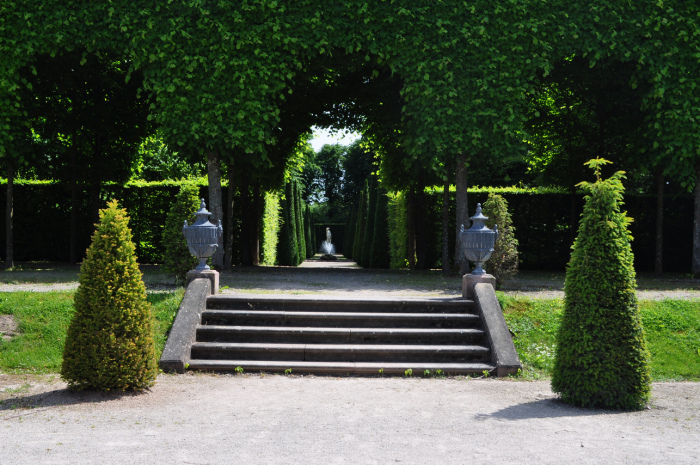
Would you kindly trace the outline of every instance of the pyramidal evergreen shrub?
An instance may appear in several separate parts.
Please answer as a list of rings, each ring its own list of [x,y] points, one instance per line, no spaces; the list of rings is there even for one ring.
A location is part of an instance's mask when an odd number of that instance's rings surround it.
[[[486,264],[487,272],[493,275],[496,279],[497,287],[500,288],[505,280],[517,274],[519,261],[518,254],[518,242],[514,234],[515,229],[508,209],[508,203],[501,195],[493,193],[489,193],[488,198],[483,207],[483,214],[489,218],[486,222],[487,226],[492,229],[497,225],[499,234],[494,246],[494,251]]]
[[[171,208],[167,215],[163,231],[163,242],[164,246],[163,267],[166,271],[175,276],[176,283],[181,285],[185,281],[186,273],[197,266],[198,261],[189,251],[186,241],[182,232],[184,221],[191,225],[196,221],[195,213],[199,208],[200,204],[198,187],[190,183],[185,183],[181,187]]]
[[[551,388],[566,402],[580,407],[597,407],[627,410],[641,409],[647,403],[650,393],[649,358],[635,293],[636,283],[628,226],[632,220],[621,210],[624,189],[621,180],[625,173],[619,172],[604,181],[600,177],[600,167],[608,161],[599,158],[586,163],[595,170],[597,182],[578,184],[588,191],[578,233],[566,273],[565,290],[565,305],[558,337]]]
[[[61,374],[71,389],[121,390],[134,389],[139,390],[153,385],[157,372],[154,339],[154,322],[150,306],[146,299],[146,289],[137,263],[126,211],[118,207],[117,200],[112,200],[106,209],[100,211],[100,220],[85,258],[81,266],[79,286],[74,298],[75,313],[67,331]]]

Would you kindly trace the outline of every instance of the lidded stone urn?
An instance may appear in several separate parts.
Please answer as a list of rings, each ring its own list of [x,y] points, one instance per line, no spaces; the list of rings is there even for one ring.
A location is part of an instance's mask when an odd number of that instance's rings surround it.
[[[497,224],[493,230],[489,229],[484,223],[488,218],[482,214],[482,209],[481,204],[477,204],[476,215],[470,218],[472,224],[470,228],[465,230],[463,224],[461,227],[460,236],[462,243],[462,248],[465,258],[475,264],[475,268],[471,274],[476,275],[483,275],[485,272],[482,267],[483,263],[489,259],[494,250],[495,242],[498,236],[498,229]]]
[[[217,249],[223,230],[220,219],[217,225],[212,224],[208,219],[211,213],[207,211],[204,199],[201,199],[200,209],[195,214],[197,219],[193,225],[189,225],[185,219],[182,231],[187,243],[190,253],[195,257],[199,259],[199,263],[195,269],[197,271],[202,271],[211,270],[207,263],[207,259],[213,256]]]

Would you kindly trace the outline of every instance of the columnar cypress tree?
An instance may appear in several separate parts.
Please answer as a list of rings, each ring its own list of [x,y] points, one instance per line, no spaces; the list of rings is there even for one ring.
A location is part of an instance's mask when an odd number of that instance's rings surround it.
[[[310,229],[311,233],[311,240],[312,246],[311,253],[312,251],[312,256],[315,255],[317,248],[318,245],[316,236],[315,231],[315,225],[313,219],[313,215],[311,211],[309,206]]]
[[[367,205],[367,216],[362,246],[362,267],[370,267],[373,237],[374,231],[374,226],[376,207],[377,185],[377,179],[374,177],[370,177],[369,188],[369,195]]]
[[[375,215],[373,238],[371,247],[370,260],[370,268],[377,268],[386,269],[390,267],[390,252],[388,230],[388,198],[386,193],[382,187],[377,187]]]
[[[294,180],[295,202],[295,208],[297,223],[297,232],[298,254],[298,264],[302,262],[306,259],[306,247],[304,218],[305,218],[301,193],[301,183],[296,179]]]
[[[343,249],[343,253],[346,258],[352,259],[352,246],[354,238],[355,220],[356,213],[354,209],[351,209],[350,217],[345,229],[346,233],[344,240]]]
[[[294,216],[294,203],[292,193],[291,183],[285,184],[285,195],[281,200],[281,204],[282,224],[279,231],[278,250],[277,256],[279,265],[286,266],[296,266],[298,263],[298,253],[296,247],[297,243],[296,238],[296,222]]]
[[[310,258],[314,256],[314,251],[312,243],[311,227],[311,220],[310,209],[309,205],[305,205],[304,213],[305,223],[304,233],[305,237],[306,253],[306,258]]]
[[[362,266],[361,259],[362,261],[362,246],[365,226],[367,197],[367,183],[366,181],[360,196],[360,201],[358,207],[358,217],[354,241],[353,254],[355,261],[358,265]]]
[[[117,201],[113,199],[107,208],[99,212],[100,220],[81,267],[79,286],[74,298],[75,313],[67,331],[61,374],[71,389],[123,390],[132,389],[139,390],[153,385],[157,372],[154,339],[154,322],[140,270],[136,261],[135,250],[125,210],[118,208]]]
[[[553,391],[558,392],[565,402],[584,407],[599,407],[619,409],[641,409],[648,400],[650,393],[649,355],[647,350],[635,293],[636,283],[628,226],[631,221],[622,210],[624,189],[621,180],[625,174],[620,171],[607,180],[600,179],[600,167],[609,161],[597,158],[586,163],[595,170],[597,182],[578,184],[591,192],[587,195],[578,233],[566,274],[564,311],[558,337],[552,384]]]
[[[192,183],[185,183],[181,187],[171,208],[167,215],[163,231],[163,243],[164,247],[163,260],[163,268],[175,276],[176,283],[184,283],[186,273],[196,267],[198,260],[190,253],[182,232],[184,221],[193,224],[196,219],[195,212],[199,209],[200,201],[198,196],[199,188]]]
[[[288,202],[289,214],[290,236],[290,240],[292,243],[292,260],[290,265],[295,266],[299,264],[299,240],[298,227],[296,194],[295,181],[293,180],[288,183],[286,192],[289,196]]]

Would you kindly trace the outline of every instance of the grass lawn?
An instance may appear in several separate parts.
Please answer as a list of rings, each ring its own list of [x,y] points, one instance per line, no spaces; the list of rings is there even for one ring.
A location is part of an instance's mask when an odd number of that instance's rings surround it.
[[[19,325],[19,334],[8,341],[0,341],[0,370],[10,372],[53,373],[60,371],[66,332],[74,312],[73,305],[74,290],[61,292],[0,292],[0,314],[12,315]],[[156,324],[156,333],[155,338],[157,357],[159,358],[164,346],[167,332],[171,326],[184,292],[180,290],[171,292],[148,294],[148,299],[152,306]]]
[[[0,292],[0,314],[12,315],[19,324],[19,334],[8,341],[0,341],[0,371],[13,372],[54,373],[60,371],[63,346],[67,328],[73,313],[73,291],[57,292]],[[651,371],[654,381],[673,380],[685,380],[700,381],[700,301],[666,300],[662,301],[640,301],[640,309],[651,356]],[[560,299],[532,299],[511,297],[498,292],[510,330],[515,334],[514,342],[524,366],[523,377],[527,379],[545,378],[550,376],[554,360],[556,336],[564,302]],[[183,294],[182,290],[149,294],[147,299],[151,302],[156,322],[156,349],[159,357]]]
[[[700,381],[700,302],[683,300],[665,300],[661,301],[640,301],[640,311],[651,358],[651,373],[653,381],[681,380]],[[553,368],[557,333],[564,306],[563,299],[549,300],[540,300],[511,297],[498,293],[509,328],[516,335],[513,339],[525,369],[523,375],[528,378],[540,378],[549,376]]]

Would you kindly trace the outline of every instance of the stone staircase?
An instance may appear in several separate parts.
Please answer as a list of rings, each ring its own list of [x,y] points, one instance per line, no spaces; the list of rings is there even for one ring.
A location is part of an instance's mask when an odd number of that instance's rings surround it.
[[[416,375],[441,372],[447,374],[481,374],[485,371],[497,374],[497,358],[477,305],[472,299],[379,299],[367,300],[309,297],[247,297],[243,295],[210,295],[203,289],[191,301],[199,306],[181,316],[192,287],[198,281],[204,287],[206,280],[195,280],[189,287],[161,359],[161,367],[166,371],[203,370],[208,371],[283,372],[327,374],[405,374],[408,369]]]

